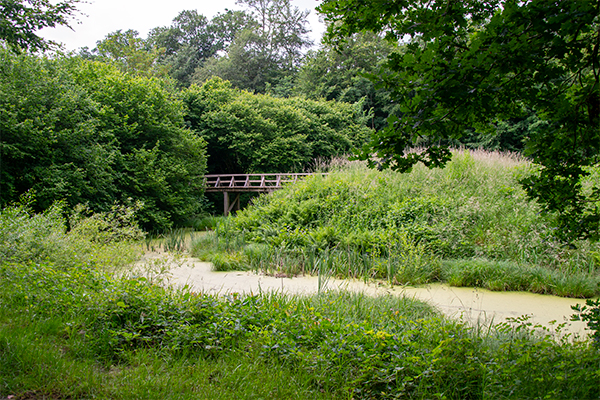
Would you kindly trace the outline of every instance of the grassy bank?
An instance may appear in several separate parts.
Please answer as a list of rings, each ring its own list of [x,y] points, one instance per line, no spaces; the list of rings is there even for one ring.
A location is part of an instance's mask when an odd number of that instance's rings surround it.
[[[374,298],[358,294],[326,293],[309,297],[295,297],[266,293],[250,296],[232,295],[221,297],[163,286],[160,275],[138,269],[131,274],[129,265],[144,244],[127,240],[133,228],[112,223],[106,224],[106,214],[83,219],[67,233],[60,209],[53,209],[43,215],[32,215],[24,208],[10,208],[0,214],[0,389],[0,397],[62,399],[195,399],[199,398],[362,399],[427,398],[465,399],[540,398],[586,399],[599,397],[600,349],[591,344],[532,329],[524,318],[483,330],[447,320],[423,302],[390,296]]]
[[[600,244],[583,241],[566,245],[555,238],[552,215],[543,215],[536,204],[529,201],[517,183],[518,178],[535,172],[529,164],[513,155],[478,151],[456,153],[446,168],[431,170],[418,166],[409,174],[373,171],[357,163],[335,164],[327,177],[315,176],[273,194],[256,199],[253,206],[241,211],[233,218],[223,220],[214,232],[195,243],[194,254],[215,264],[217,269],[253,269],[269,273],[304,274],[327,274],[343,277],[386,280],[391,283],[414,284],[441,281],[458,286],[476,286],[496,290],[519,290],[573,297],[590,297],[600,295]]]

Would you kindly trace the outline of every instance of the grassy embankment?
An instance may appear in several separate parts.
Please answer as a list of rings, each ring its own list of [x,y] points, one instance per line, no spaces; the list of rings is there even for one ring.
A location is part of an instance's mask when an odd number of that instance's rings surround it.
[[[290,399],[387,399],[400,398],[493,399],[516,398],[592,399],[600,397],[600,348],[589,343],[533,331],[525,318],[491,328],[470,328],[445,318],[422,302],[389,296],[374,298],[357,294],[329,293],[308,297],[290,297],[265,293],[254,296],[214,296],[166,287],[160,275],[137,268],[134,275],[130,266],[141,251],[140,232],[116,213],[71,220],[72,231],[66,232],[61,210],[55,208],[42,215],[32,215],[24,207],[11,207],[0,212],[0,398],[27,399],[231,399],[269,398]]]
[[[419,284],[440,281],[456,286],[482,287],[493,290],[516,290],[580,298],[598,296],[600,292],[600,244],[581,241],[568,246],[555,239],[551,215],[543,215],[538,205],[529,201],[516,180],[534,171],[532,166],[514,156],[478,151],[457,153],[445,169],[430,170],[419,165],[409,174],[369,170],[357,162],[333,166],[330,176],[311,178],[270,195],[258,198],[253,206],[218,224],[215,231],[195,244],[194,255],[214,263],[217,269],[253,269],[269,273],[304,274],[325,274],[343,277],[386,280],[394,284]],[[589,179],[600,179],[597,170]]]

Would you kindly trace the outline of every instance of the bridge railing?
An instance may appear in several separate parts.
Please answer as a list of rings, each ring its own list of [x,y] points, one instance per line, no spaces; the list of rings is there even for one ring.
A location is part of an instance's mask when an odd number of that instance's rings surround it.
[[[307,176],[314,175],[313,173],[266,173],[262,174],[213,174],[205,175],[205,192],[270,192],[279,189],[285,184],[296,182],[297,180]],[[318,173],[321,175],[326,175],[326,173]]]

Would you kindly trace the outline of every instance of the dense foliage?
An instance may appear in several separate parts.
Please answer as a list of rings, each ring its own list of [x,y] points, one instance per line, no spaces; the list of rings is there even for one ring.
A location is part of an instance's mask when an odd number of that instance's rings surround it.
[[[546,210],[559,213],[560,232],[566,240],[584,237],[598,239],[600,232],[600,188],[596,185],[586,191],[580,182],[590,173],[586,167],[597,166],[600,161],[600,66],[599,59],[600,39],[599,2],[592,0],[478,1],[424,0],[417,1],[373,2],[367,6],[360,0],[325,0],[319,9],[327,15],[329,38],[333,40],[361,31],[384,32],[389,40],[396,42],[411,37],[403,52],[391,53],[385,67],[376,78],[392,91],[392,98],[400,104],[400,113],[389,121],[389,126],[378,133],[362,151],[361,158],[369,160],[374,152],[378,158],[370,161],[372,166],[406,171],[419,160],[430,166],[442,166],[451,156],[447,147],[438,145],[438,139],[461,137],[467,128],[484,128],[498,119],[520,118],[533,111],[548,124],[528,138],[529,154],[540,167],[538,173],[521,181],[531,198],[538,198]],[[432,143],[421,153],[405,152],[420,137],[428,137]]]
[[[0,0],[0,43],[5,43],[14,51],[19,52],[23,50],[45,50],[52,46],[56,46],[56,43],[47,41],[36,34],[40,29],[48,27],[66,26],[70,26],[70,19],[77,13],[76,6],[82,0],[68,0],[56,2],[48,0]]]
[[[496,153],[457,152],[444,170],[430,170],[420,165],[407,175],[370,170],[359,164],[332,171],[326,178],[314,177],[254,201],[253,205],[219,226],[214,239],[199,243],[195,254],[210,260],[222,269],[252,268],[273,273],[297,274],[304,273],[383,279],[393,283],[415,284],[441,281],[460,286],[477,286],[495,290],[520,290],[576,297],[591,297],[600,294],[600,245],[576,241],[576,249],[567,248],[558,240],[550,215],[541,215],[539,206],[529,201],[517,182],[518,177],[531,173],[534,167],[513,157]]]
[[[546,331],[537,333],[528,327],[527,318],[519,318],[484,331],[469,328],[460,323],[446,320],[422,302],[391,296],[375,298],[357,294],[325,293],[311,297],[287,297],[275,294],[217,296],[166,287],[158,274],[139,268],[134,275],[107,273],[107,267],[124,264],[133,247],[125,242],[117,242],[121,256],[111,259],[111,248],[87,235],[95,230],[66,233],[60,211],[36,215],[19,206],[5,209],[0,213],[0,252],[12,251],[10,259],[0,259],[0,276],[3,283],[0,300],[0,396],[8,397],[192,399],[207,393],[213,398],[249,397],[391,399],[399,397],[465,399],[505,398],[532,399],[547,397],[558,399],[598,398],[599,350],[586,342],[556,337]],[[16,220],[23,235],[16,239],[12,229]],[[83,218],[79,224],[90,227],[96,224]],[[123,225],[112,232],[131,232]],[[95,221],[106,221],[106,215],[97,215]]]
[[[368,123],[369,127],[376,129],[384,128],[388,116],[393,113],[398,106],[390,101],[389,91],[378,88],[366,76],[380,69],[387,56],[394,48],[376,34],[355,34],[337,47],[326,45],[315,51],[310,51],[306,56],[297,76],[295,84],[295,91],[310,98],[315,99],[335,100],[350,103],[361,103],[370,116]]]
[[[123,31],[119,30],[108,34],[102,41],[97,41],[97,47],[90,52],[87,48],[80,50],[79,56],[85,59],[99,61],[113,65],[123,72],[144,76],[167,77],[170,69],[168,66],[159,63],[161,56],[166,52],[164,48],[151,47],[146,41],[139,37],[139,32],[132,30]]]
[[[93,211],[108,211],[114,203],[143,202],[138,216],[145,229],[164,229],[187,218],[200,210],[202,191],[202,176],[205,170],[205,142],[184,127],[182,104],[163,81],[124,74],[109,65],[72,58],[49,59],[26,55],[17,56],[0,49],[0,121],[2,164],[0,179],[0,199],[2,204],[11,203],[28,190],[36,191],[37,209],[47,209],[54,201],[63,199],[71,206],[85,203]]]
[[[214,78],[201,86],[194,86],[183,92],[182,96],[187,108],[185,117],[189,124],[207,143],[209,172],[216,173],[274,172],[289,172],[306,169],[314,159],[349,153],[353,147],[360,145],[370,131],[364,125],[364,119],[360,108],[346,103],[330,102],[322,100],[310,100],[298,97],[283,99],[267,95],[258,95],[232,88],[231,84],[218,78]]]
[[[154,28],[150,33],[147,43],[152,45],[155,50],[160,49],[164,50],[160,63],[168,67],[170,75],[182,86],[189,86],[193,74],[196,68],[200,67],[206,60],[216,54],[218,50],[223,50],[223,42],[213,26],[213,21],[208,21],[206,17],[192,10],[185,10],[175,17],[171,26]]]
[[[266,1],[245,0],[236,2],[247,10],[226,10],[209,19],[195,10],[183,10],[175,17],[171,25],[152,29],[147,38],[140,38],[137,32],[129,30],[124,33],[120,31],[110,33],[91,50],[85,48],[80,52],[84,57],[105,61],[116,62],[120,67],[133,65],[142,66],[150,59],[154,67],[143,71],[158,74],[168,73],[180,88],[189,87],[191,83],[201,84],[212,77],[217,76],[230,81],[238,88],[261,93],[273,91],[287,95],[292,94],[291,82],[303,58],[302,51],[312,44],[308,38],[307,17],[309,11],[302,11],[292,5],[290,0],[270,0]]]
[[[312,43],[308,38],[307,17],[309,11],[302,11],[292,5],[290,0],[238,0],[237,3],[245,6],[248,10],[245,15],[251,17],[250,21],[244,21],[244,25],[239,26],[234,39],[223,56],[216,55],[195,72],[194,82],[200,84],[214,76],[230,81],[239,88],[259,93],[264,93],[273,90],[284,95],[289,95],[290,91],[287,87],[301,62],[303,57],[302,51]]]

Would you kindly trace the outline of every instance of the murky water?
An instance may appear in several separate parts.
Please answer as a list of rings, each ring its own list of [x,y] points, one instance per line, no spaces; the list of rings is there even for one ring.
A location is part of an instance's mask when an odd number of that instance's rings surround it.
[[[585,335],[585,324],[581,322],[570,322],[571,306],[585,301],[583,300],[520,292],[494,292],[482,289],[450,287],[443,284],[431,284],[420,287],[390,286],[386,284],[370,283],[354,280],[326,279],[310,276],[303,276],[290,278],[260,275],[250,272],[213,272],[210,264],[191,258],[182,258],[172,263],[168,273],[170,282],[176,285],[187,285],[194,291],[219,294],[236,293],[254,293],[274,291],[291,294],[311,294],[326,290],[342,290],[359,291],[373,295],[392,294],[406,296],[426,301],[435,306],[445,314],[451,317],[485,325],[504,321],[509,317],[515,318],[524,315],[530,316],[529,321],[553,329],[552,321],[569,323],[562,331],[580,335]]]

